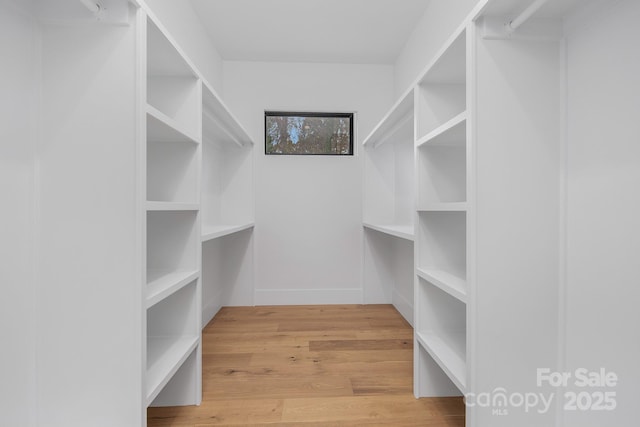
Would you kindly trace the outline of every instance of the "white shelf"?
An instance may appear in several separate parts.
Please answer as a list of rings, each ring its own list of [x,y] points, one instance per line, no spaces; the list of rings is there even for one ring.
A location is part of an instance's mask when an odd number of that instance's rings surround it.
[[[363,225],[364,227],[386,234],[407,240],[414,241],[414,227],[410,225],[404,225],[382,224],[375,224],[364,222]]]
[[[417,268],[417,275],[453,297],[466,304],[467,300],[467,285],[466,280],[455,275],[441,270],[425,269]]]
[[[379,123],[365,139],[363,145],[377,146],[383,144],[389,140],[397,131],[406,126],[413,128],[413,112],[414,106],[413,89],[411,88],[394,104],[388,113],[381,119]]]
[[[149,308],[161,301],[170,296],[198,278],[200,273],[196,270],[180,270],[176,271],[156,270],[151,269],[147,273],[147,286],[146,307]]]
[[[191,134],[186,127],[151,105],[147,105],[147,140],[151,142],[185,142],[199,144],[200,138]]]
[[[241,147],[248,147],[254,144],[253,140],[249,137],[248,133],[226,106],[214,90],[208,83],[203,81],[203,129],[204,141],[213,143],[230,142]]]
[[[466,358],[465,343],[466,337],[464,333],[456,333],[438,334],[431,332],[416,332],[416,338],[418,342],[429,354],[462,393],[466,392]]]
[[[202,240],[203,242],[211,240],[229,235],[243,231],[254,227],[254,222],[238,225],[228,225],[206,226],[202,226]]]
[[[165,202],[163,201],[147,201],[146,205],[147,207],[147,211],[198,211],[200,206],[196,203]]]
[[[150,405],[192,352],[195,350],[199,342],[199,336],[194,336],[190,337],[149,337],[147,344],[147,398],[146,405]]]
[[[417,147],[428,146],[464,146],[466,143],[466,126],[467,114],[466,111],[457,115],[415,142]]]
[[[432,203],[426,203],[421,205],[417,210],[420,212],[465,212],[468,208],[468,204],[465,202],[434,202]]]

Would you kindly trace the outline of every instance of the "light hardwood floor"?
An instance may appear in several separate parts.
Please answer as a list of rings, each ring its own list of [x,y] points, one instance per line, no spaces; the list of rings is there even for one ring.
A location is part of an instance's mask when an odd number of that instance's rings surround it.
[[[203,331],[203,401],[200,407],[149,408],[148,413],[148,427],[199,427],[231,425],[274,426],[396,426],[464,427],[464,406],[461,398],[415,399],[412,393],[412,328],[391,305],[325,305],[321,306],[272,306],[223,308]]]

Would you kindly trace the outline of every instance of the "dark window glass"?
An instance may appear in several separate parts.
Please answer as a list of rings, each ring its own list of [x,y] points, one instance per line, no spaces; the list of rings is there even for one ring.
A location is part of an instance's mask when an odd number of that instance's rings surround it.
[[[288,112],[265,112],[265,153],[279,155],[353,155],[353,113],[310,113]]]

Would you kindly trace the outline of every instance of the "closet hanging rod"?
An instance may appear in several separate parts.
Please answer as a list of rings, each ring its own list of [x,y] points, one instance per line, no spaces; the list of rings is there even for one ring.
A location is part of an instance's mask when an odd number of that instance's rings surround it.
[[[525,22],[547,2],[550,0],[535,0],[523,11],[516,17],[508,23],[507,22],[506,26],[509,32],[514,31]]]
[[[101,5],[92,0],[80,0],[81,3],[90,11],[95,14],[97,14],[103,9]]]

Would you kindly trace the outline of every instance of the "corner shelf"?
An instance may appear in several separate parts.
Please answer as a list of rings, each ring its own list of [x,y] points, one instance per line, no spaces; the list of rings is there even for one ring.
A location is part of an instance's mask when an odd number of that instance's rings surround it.
[[[413,226],[409,225],[373,224],[374,223],[363,222],[363,227],[373,230],[392,236],[411,241],[414,242],[414,230]]]
[[[467,300],[467,284],[466,280],[445,271],[430,269],[417,268],[417,276],[440,289],[453,297],[466,304]]]
[[[252,221],[251,223],[236,225],[230,225],[208,226],[202,228],[202,242],[204,242],[222,237],[240,232],[254,227],[254,223]]]
[[[415,335],[417,341],[429,354],[461,392],[465,394],[466,386],[466,355],[465,346],[466,334],[462,332],[458,333],[439,334],[432,332],[416,332]]]
[[[187,337],[178,338],[172,337],[158,337],[148,338],[147,343],[147,378],[146,401],[147,406],[149,406],[171,379],[186,360],[197,347],[199,343],[199,336]]]
[[[149,270],[147,273],[147,288],[146,305],[147,309],[175,293],[198,278],[201,274],[196,270]]]

